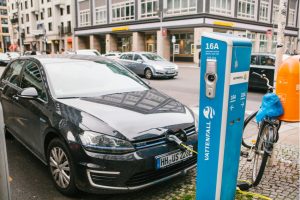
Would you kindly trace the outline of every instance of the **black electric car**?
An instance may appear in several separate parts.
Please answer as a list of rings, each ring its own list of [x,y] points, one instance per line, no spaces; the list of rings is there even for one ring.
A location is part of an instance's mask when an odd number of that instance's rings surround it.
[[[196,165],[196,155],[179,148],[177,144],[169,140],[167,136],[174,135],[196,150],[197,146],[197,133],[194,116],[188,108],[174,99],[152,88],[148,85],[134,73],[117,63],[104,57],[94,57],[74,55],[67,55],[63,56],[39,56],[18,58],[10,63],[0,79],[0,95],[3,111],[6,131],[10,133],[42,161],[48,165],[54,184],[61,193],[68,195],[74,195],[79,190],[94,193],[115,193],[141,189],[185,173]]]

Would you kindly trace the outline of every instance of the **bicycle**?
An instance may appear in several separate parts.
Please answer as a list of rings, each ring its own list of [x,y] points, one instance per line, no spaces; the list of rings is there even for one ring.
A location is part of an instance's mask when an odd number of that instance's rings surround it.
[[[257,186],[260,182],[262,178],[267,163],[269,158],[272,154],[273,148],[274,143],[278,142],[279,136],[278,132],[282,122],[275,117],[266,117],[259,123],[255,122],[255,118],[258,112],[258,110],[247,117],[244,122],[244,131],[242,141],[242,145],[249,150],[246,152],[241,152],[241,156],[247,157],[247,161],[251,162],[253,160],[252,178],[252,182],[249,187]],[[256,75],[265,80],[268,88],[266,93],[273,93],[274,87],[269,84],[269,80],[265,74],[260,74],[253,72],[252,74]],[[249,140],[248,142],[249,138],[248,127],[253,133],[253,128],[257,127],[257,133],[256,140],[252,140],[250,144]]]

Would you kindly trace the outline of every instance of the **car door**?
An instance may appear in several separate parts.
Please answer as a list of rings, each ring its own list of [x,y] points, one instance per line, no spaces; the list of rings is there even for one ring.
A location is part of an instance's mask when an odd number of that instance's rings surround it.
[[[124,61],[126,64],[125,66],[131,70],[136,73],[136,67],[134,65],[133,58],[133,54],[131,53],[127,53],[125,59],[124,57]]]
[[[144,59],[138,54],[134,54],[133,63],[135,69],[137,74],[142,75],[144,75],[144,71],[146,64],[145,66]]]
[[[4,72],[1,78],[0,88],[1,96],[1,101],[3,109],[4,121],[6,127],[15,135],[16,134],[16,130],[15,123],[16,125],[15,111],[15,107],[17,94],[21,89],[19,88],[20,80],[20,76],[22,69],[23,63],[26,61],[22,60],[16,60],[11,63]]]
[[[33,87],[37,90],[38,94],[38,98],[34,99],[31,99],[19,97],[15,103],[15,114],[17,119],[15,126],[17,132],[24,141],[28,147],[29,147],[41,156],[43,152],[43,147],[42,143],[43,139],[42,134],[42,130],[46,127],[47,119],[46,115],[47,111],[47,103],[48,99],[39,65],[35,61],[29,60],[24,64],[23,70],[21,76],[20,84],[20,88],[23,89]]]

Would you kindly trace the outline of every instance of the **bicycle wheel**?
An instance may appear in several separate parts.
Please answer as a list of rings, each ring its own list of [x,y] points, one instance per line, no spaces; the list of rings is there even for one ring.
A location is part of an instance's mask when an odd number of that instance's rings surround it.
[[[254,146],[252,142],[252,140],[255,140],[259,131],[259,127],[255,119],[255,117],[258,111],[256,111],[247,117],[244,122],[243,136],[242,141],[242,145],[245,147],[250,149],[250,148]]]
[[[268,123],[262,122],[262,123],[256,143],[254,153],[255,153],[253,159],[254,159],[253,163],[252,174],[252,184],[253,186],[257,186],[260,182],[262,178],[270,153],[269,150],[273,148],[269,146],[274,144],[270,137],[273,137],[274,133],[274,130],[272,126]]]

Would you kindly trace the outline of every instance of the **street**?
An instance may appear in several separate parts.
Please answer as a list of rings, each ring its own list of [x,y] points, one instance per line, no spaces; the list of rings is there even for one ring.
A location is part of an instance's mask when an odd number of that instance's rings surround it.
[[[39,160],[17,141],[13,139],[7,139],[8,157],[10,171],[10,175],[13,180],[11,185],[12,187],[12,199],[15,200],[40,199],[45,200],[51,200],[53,199],[58,200],[69,199],[58,192],[55,188],[48,173],[48,169]],[[198,106],[199,80],[199,68],[186,66],[181,64],[178,77],[174,79],[157,79],[149,81],[151,86],[169,95],[182,102],[195,110]],[[190,177],[192,172],[185,177],[180,177],[174,180],[169,181],[165,184],[159,185],[146,190],[135,193],[127,194],[125,198],[124,195],[101,195],[101,199],[146,199],[157,198],[154,194],[157,193],[163,193],[174,187],[182,187],[183,183],[188,183],[192,184],[194,180]],[[262,95],[263,94],[250,92],[248,96],[247,111],[248,112],[258,109]],[[92,195],[82,194],[80,199],[99,199],[99,195]],[[1,74],[4,69],[3,66],[0,70]]]

